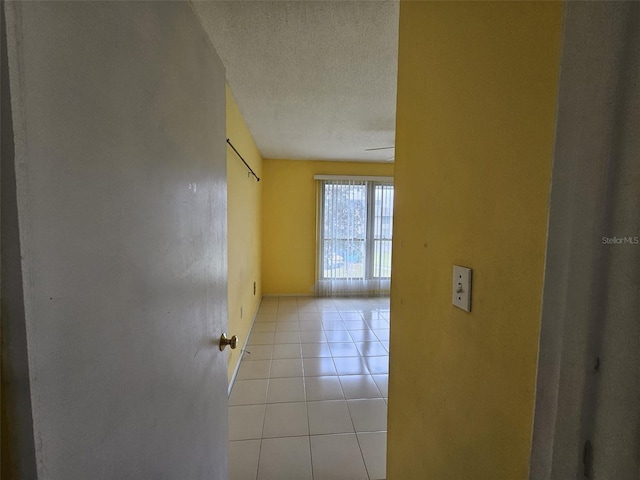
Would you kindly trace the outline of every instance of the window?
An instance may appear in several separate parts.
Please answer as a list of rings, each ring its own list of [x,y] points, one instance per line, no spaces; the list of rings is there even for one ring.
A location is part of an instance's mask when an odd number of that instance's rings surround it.
[[[394,190],[392,177],[336,177],[316,176],[319,181],[318,208],[318,284],[324,289],[331,284],[331,294],[336,294],[342,290],[354,293],[373,293],[381,288],[386,293],[391,273],[391,254],[393,219],[393,198]]]
[[[393,184],[374,184],[372,186],[374,194],[373,225],[372,243],[373,253],[373,267],[372,276],[376,278],[390,278],[391,274],[391,258],[393,215],[393,205],[394,189]]]

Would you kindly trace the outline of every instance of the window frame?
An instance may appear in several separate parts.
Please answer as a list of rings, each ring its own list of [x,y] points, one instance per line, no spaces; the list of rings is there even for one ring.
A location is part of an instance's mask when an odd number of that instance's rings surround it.
[[[318,272],[316,276],[319,280],[325,281],[330,280],[347,280],[352,277],[325,276],[325,241],[337,239],[326,238],[325,231],[325,204],[326,186],[334,182],[334,186],[346,181],[364,185],[366,190],[365,194],[366,202],[366,223],[364,243],[364,267],[362,280],[366,281],[373,280],[390,280],[390,276],[374,276],[375,260],[375,251],[376,241],[381,242],[388,241],[392,242],[393,232],[391,227],[389,238],[381,235],[381,239],[375,237],[376,202],[376,186],[389,186],[394,187],[393,177],[373,176],[347,176],[317,175],[313,178],[319,182],[317,205],[317,247],[316,256]],[[384,216],[384,205],[382,205],[380,219],[381,223]],[[393,220],[393,209],[391,217]]]

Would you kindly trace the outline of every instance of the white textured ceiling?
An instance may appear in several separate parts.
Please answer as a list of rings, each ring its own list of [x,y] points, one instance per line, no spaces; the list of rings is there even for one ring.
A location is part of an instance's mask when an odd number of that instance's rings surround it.
[[[393,149],[370,151],[364,149],[392,146],[394,142],[397,62],[398,1],[232,1],[193,1],[194,9],[199,16],[226,68],[228,83],[261,153],[264,158],[387,161],[393,156]]]

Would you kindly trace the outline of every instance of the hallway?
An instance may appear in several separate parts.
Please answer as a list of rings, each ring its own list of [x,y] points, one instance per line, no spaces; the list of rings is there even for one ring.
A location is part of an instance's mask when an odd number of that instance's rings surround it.
[[[385,478],[389,332],[389,298],[349,298],[319,299],[308,297],[267,297],[262,300],[229,401],[229,468],[231,480],[303,479],[324,480],[377,480]]]

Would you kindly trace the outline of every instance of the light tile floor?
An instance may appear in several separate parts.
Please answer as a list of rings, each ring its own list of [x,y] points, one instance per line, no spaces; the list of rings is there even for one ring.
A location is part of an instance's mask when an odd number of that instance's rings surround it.
[[[379,480],[385,478],[389,332],[389,298],[348,298],[318,299],[310,297],[267,297],[262,300],[229,401],[229,467],[231,480],[340,480]]]

